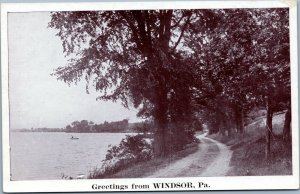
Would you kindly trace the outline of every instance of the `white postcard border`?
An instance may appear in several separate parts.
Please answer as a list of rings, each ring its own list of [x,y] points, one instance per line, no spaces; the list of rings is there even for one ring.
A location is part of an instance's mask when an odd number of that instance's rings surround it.
[[[3,188],[5,192],[61,192],[84,191],[121,191],[112,189],[104,190],[93,190],[92,184],[103,185],[108,185],[112,184],[119,185],[128,185],[129,188],[124,191],[165,191],[169,189],[153,189],[153,183],[169,183],[171,182],[178,183],[192,182],[197,188],[191,190],[239,190],[282,189],[295,189],[299,188],[299,130],[298,89],[297,26],[297,2],[293,0],[285,1],[191,1],[160,2],[156,1],[152,2],[101,2],[97,3],[93,2],[89,3],[38,3],[16,4],[1,4],[1,51],[2,107],[2,135],[3,157]],[[10,181],[10,164],[9,141],[9,117],[8,78],[8,56],[7,25],[7,12],[54,11],[97,10],[116,10],[139,9],[195,9],[208,8],[206,9],[217,8],[269,8],[271,7],[290,7],[290,45],[291,63],[292,103],[292,120],[293,172],[293,176],[265,176],[211,177],[179,178],[160,178],[118,179],[70,180],[24,181]],[[149,185],[151,189],[145,189],[131,190],[131,184],[142,185]],[[211,187],[197,187],[199,182],[206,184]],[[171,189],[169,190],[190,190],[181,188],[179,189]]]

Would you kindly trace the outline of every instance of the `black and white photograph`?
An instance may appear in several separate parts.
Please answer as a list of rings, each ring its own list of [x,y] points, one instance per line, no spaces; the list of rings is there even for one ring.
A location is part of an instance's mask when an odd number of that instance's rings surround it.
[[[201,2],[180,2],[149,2],[145,4],[133,2],[25,4],[1,4],[1,60],[2,83],[3,184],[5,192],[97,191],[161,191],[253,189],[299,189],[298,89],[296,1],[242,1],[240,6],[231,1]]]

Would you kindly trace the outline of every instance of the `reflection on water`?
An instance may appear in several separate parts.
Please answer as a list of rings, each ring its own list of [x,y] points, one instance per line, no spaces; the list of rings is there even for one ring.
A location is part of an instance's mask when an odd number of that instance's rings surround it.
[[[105,157],[106,152],[109,145],[117,145],[126,134],[122,133],[77,133],[75,134],[55,132],[12,132],[10,137],[11,153],[11,180],[38,180],[61,179],[63,175],[75,177],[82,175],[88,175],[90,171],[97,167],[101,167],[101,162]],[[80,139],[71,139],[72,135]]]

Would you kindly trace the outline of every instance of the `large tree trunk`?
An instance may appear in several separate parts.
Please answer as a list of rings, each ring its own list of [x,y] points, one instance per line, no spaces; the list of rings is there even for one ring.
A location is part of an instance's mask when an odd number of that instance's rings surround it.
[[[232,127],[231,119],[232,119],[230,116],[227,120],[226,124],[227,136],[230,137],[233,135],[231,133],[233,132],[231,131]]]
[[[235,119],[237,131],[239,133],[243,133],[244,131],[244,113],[243,109],[237,106],[235,108]]]
[[[244,133],[244,110],[241,108],[240,124],[240,130],[239,131],[240,133]]]
[[[225,121],[224,119],[225,125],[225,127],[224,125],[226,132],[227,130],[227,134],[226,134],[229,138],[231,135],[232,130],[231,132],[232,125],[231,121],[232,119],[232,117],[228,115],[225,115]]]
[[[157,157],[165,157],[167,155],[166,138],[166,134],[167,128],[166,124],[161,121],[155,121],[157,122],[156,126],[157,125],[156,129],[154,133],[154,142],[153,146],[154,150],[154,156]]]
[[[167,151],[166,139],[167,133],[168,124],[167,115],[168,106],[167,99],[167,90],[164,82],[162,81],[161,80],[158,88],[155,107],[154,120],[156,125],[156,129],[154,135],[154,156],[157,157],[164,157],[168,154]]]
[[[291,107],[289,107],[285,115],[285,118],[283,130],[283,138],[284,142],[290,144],[291,140]]]
[[[270,157],[271,151],[270,147],[271,143],[272,124],[273,110],[272,112],[271,99],[268,97],[267,96],[266,103],[267,114],[266,117],[266,132],[265,137],[266,141],[265,148],[265,159],[269,159]]]
[[[216,117],[216,126],[218,134],[222,135],[223,137],[225,134],[223,128],[223,118],[221,113],[219,113],[221,112],[217,110]]]
[[[240,120],[238,116],[238,114],[236,111],[235,114],[236,112],[235,117],[235,122],[236,126],[235,129],[236,127],[236,131],[238,134],[240,127]]]
[[[156,157],[164,157],[169,153],[167,153],[168,151],[166,143],[167,139],[167,123],[166,114],[166,110],[164,107],[160,107],[158,114],[155,116],[157,116],[155,119],[156,129],[154,133],[154,155]]]

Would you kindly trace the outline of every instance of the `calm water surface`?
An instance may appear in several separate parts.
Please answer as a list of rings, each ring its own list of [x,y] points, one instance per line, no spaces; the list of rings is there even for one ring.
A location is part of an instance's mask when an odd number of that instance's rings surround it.
[[[76,177],[80,175],[88,175],[90,171],[97,167],[101,167],[101,162],[105,157],[109,145],[118,145],[121,139],[125,137],[126,133],[78,133],[74,134],[70,133],[50,132],[13,132],[10,134],[11,156],[11,180],[40,180],[61,179],[63,174],[69,176]],[[70,140],[71,135],[78,137],[78,140]]]

